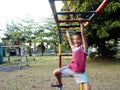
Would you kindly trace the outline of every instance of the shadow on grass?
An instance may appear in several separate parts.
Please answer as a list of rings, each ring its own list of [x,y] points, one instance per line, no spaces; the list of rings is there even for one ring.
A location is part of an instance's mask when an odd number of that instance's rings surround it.
[[[0,72],[12,72],[19,69],[19,67],[17,66],[0,66]]]

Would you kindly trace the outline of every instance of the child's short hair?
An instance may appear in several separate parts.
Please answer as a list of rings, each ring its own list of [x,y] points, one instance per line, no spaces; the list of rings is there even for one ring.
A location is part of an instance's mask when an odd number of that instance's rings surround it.
[[[79,35],[81,38],[81,32],[77,32],[73,35]]]

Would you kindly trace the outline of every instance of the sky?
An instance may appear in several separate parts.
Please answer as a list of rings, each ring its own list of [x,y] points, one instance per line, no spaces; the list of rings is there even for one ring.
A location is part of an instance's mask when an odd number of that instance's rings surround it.
[[[50,5],[48,0],[0,0],[0,29],[4,30],[5,28],[6,23],[11,22],[9,21],[14,20],[18,18],[22,19],[27,16],[29,16],[39,21],[42,18],[46,18],[52,15],[53,15],[52,12]],[[56,1],[57,10],[61,10],[60,9],[62,5],[62,4],[59,0],[58,3]],[[2,34],[3,32],[4,31],[0,31],[0,38],[4,36]]]

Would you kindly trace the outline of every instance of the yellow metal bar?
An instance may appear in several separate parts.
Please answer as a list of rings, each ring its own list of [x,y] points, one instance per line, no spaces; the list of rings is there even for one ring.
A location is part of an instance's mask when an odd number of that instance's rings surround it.
[[[80,90],[83,90],[83,83],[80,83]]]
[[[62,49],[61,48],[61,44],[59,44],[59,55],[61,55]]]
[[[86,26],[90,23],[88,22],[87,22],[83,25]]]

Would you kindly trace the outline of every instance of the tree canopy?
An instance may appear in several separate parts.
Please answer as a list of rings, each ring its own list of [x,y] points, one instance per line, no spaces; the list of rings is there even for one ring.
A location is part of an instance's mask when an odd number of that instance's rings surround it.
[[[11,21],[11,23],[7,23],[6,26],[6,30],[4,34],[5,36],[5,38],[2,38],[2,41],[3,45],[25,45],[27,43],[29,44],[28,49],[30,57],[31,55],[31,45],[34,43],[40,43],[40,44],[44,42],[48,43],[52,46],[51,47],[55,46],[53,47],[57,46],[58,42],[57,44],[57,34],[56,25],[54,19],[52,17],[48,18],[45,19],[40,22],[36,22],[33,18],[28,17],[24,19],[18,19],[15,21]]]
[[[117,43],[118,39],[119,37],[120,39],[120,30],[119,32],[120,26],[120,4],[119,0],[111,0],[111,1],[104,9],[99,15],[95,15],[94,18],[93,18],[85,29],[89,46],[93,46],[94,45],[98,47],[98,52],[99,56],[110,56],[115,54],[117,50],[114,48]],[[53,48],[57,46],[58,46],[58,34],[56,25],[53,17],[47,18],[42,21],[43,22],[38,22],[34,21],[34,19],[27,17],[29,18],[23,19],[19,19],[17,22],[13,21],[12,22],[12,23],[5,25],[7,26],[5,34],[6,38],[2,38],[4,45],[12,44],[16,44],[18,45],[22,44],[26,42],[30,44],[29,45],[31,48],[31,43],[34,42],[46,42],[53,46],[51,47]],[[81,1],[76,0],[70,1],[63,1],[64,5],[61,10],[62,11],[95,11],[101,3],[104,0],[79,0]],[[90,15],[88,14],[74,15],[70,14],[72,15],[61,16],[60,18],[62,18],[67,19],[67,18],[71,19],[84,18],[86,19],[90,17]],[[66,38],[64,34],[62,34],[63,46],[67,46],[67,48],[69,48],[67,44],[68,44]]]
[[[98,47],[99,55],[102,56],[110,56],[116,53],[116,49],[114,48],[113,50],[113,48],[117,43],[118,38],[120,38],[120,30],[119,32],[120,26],[120,4],[119,0],[111,0],[111,1],[108,5],[108,6],[104,8],[104,9],[100,14],[95,16],[90,22],[88,26],[86,28],[87,37],[89,46],[90,46],[94,45]],[[81,0],[79,1],[64,1],[64,5],[62,9],[62,11],[68,11],[66,10],[73,11],[95,11],[101,3],[104,0],[87,0],[81,1]],[[62,16],[62,18],[64,18],[68,17],[73,19],[82,18],[89,18],[90,16],[86,14],[83,14],[79,15],[74,15],[66,16]]]

